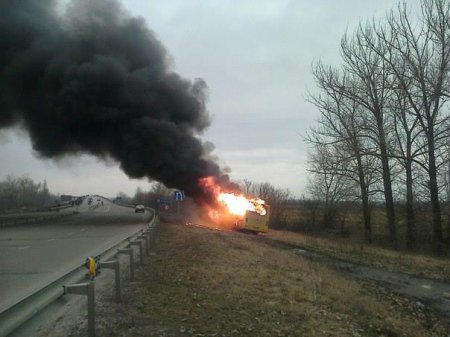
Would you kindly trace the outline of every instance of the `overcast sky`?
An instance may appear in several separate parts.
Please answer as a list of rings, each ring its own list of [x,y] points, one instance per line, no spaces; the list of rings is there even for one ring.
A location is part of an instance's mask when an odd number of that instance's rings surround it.
[[[134,15],[142,16],[172,56],[174,70],[184,77],[192,79],[200,77],[207,82],[209,89],[208,109],[212,117],[212,124],[202,138],[215,144],[215,152],[223,165],[231,168],[231,177],[235,180],[247,179],[258,182],[269,182],[278,187],[290,189],[295,196],[301,196],[304,192],[307,176],[306,170],[307,148],[301,138],[318,117],[316,108],[305,101],[308,91],[315,91],[311,70],[312,63],[321,60],[327,64],[340,64],[339,47],[340,39],[347,29],[352,31],[360,20],[383,17],[386,11],[398,4],[398,0],[354,0],[218,1],[167,0],[163,1],[123,0],[123,5]],[[0,131],[0,180],[9,174],[27,175],[36,180],[47,179],[50,189],[56,193],[78,194],[95,193],[113,197],[119,190],[131,195],[139,185],[146,190],[150,185],[144,180],[129,180],[114,163],[106,163],[92,157],[70,157],[57,162],[41,159],[32,151],[27,135],[17,130]],[[417,0],[407,1],[410,7],[417,6]]]

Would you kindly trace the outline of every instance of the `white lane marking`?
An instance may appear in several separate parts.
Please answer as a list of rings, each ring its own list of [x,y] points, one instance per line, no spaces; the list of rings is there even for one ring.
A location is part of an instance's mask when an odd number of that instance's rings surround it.
[[[49,242],[54,241],[57,239],[53,238],[48,239],[45,241]]]
[[[27,245],[29,246],[24,246],[18,247],[18,250],[22,250],[30,248],[32,246]]]

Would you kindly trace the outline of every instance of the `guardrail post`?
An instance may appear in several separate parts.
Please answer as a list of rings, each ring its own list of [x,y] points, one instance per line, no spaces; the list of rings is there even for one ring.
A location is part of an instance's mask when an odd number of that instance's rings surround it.
[[[150,226],[149,229],[149,233],[151,242],[151,246],[154,246],[155,240],[155,226]]]
[[[125,254],[130,256],[130,280],[134,280],[134,258],[133,249],[131,248],[128,248],[124,249],[118,249],[117,254]]]
[[[149,247],[150,249],[149,244],[149,236],[144,232],[142,232],[144,233],[136,238],[145,240],[146,256],[149,256]]]
[[[150,226],[144,231],[147,233],[149,241],[150,241],[150,247],[153,247],[153,240],[151,227]]]
[[[140,265],[143,265],[143,253],[142,242],[141,240],[137,240],[129,243],[129,246],[138,246],[139,248],[139,259]]]
[[[120,265],[118,260],[116,259],[117,260],[112,260],[104,262],[100,262],[100,266],[101,268],[110,269],[114,269],[115,273],[115,298],[118,303],[122,300],[121,293],[120,271]]]
[[[64,294],[72,294],[85,295],[87,296],[88,322],[88,337],[95,337],[95,289],[94,282],[87,283],[73,284],[64,286]]]
[[[148,228],[143,231],[143,235],[147,236],[146,237],[148,249],[148,251],[150,251],[151,245],[151,238],[149,229]]]

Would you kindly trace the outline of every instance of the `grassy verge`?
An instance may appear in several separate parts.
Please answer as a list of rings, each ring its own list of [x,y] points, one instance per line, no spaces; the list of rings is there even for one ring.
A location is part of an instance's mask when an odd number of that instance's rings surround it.
[[[446,336],[446,326],[429,312],[420,311],[406,300],[375,290],[373,284],[358,282],[344,277],[326,268],[297,256],[290,252],[278,249],[238,233],[214,231],[195,227],[163,224],[160,228],[156,248],[146,265],[138,269],[136,283],[125,282],[124,302],[119,305],[106,301],[97,304],[98,336],[138,336]],[[85,332],[84,327],[80,327],[80,333]]]
[[[371,246],[359,243],[354,243],[347,239],[340,239],[336,238],[332,239],[315,237],[292,232],[271,230],[268,236],[273,239],[301,246],[311,250],[316,251],[329,256],[364,265],[372,266],[392,271],[396,271],[428,278],[450,281],[450,262],[448,258],[436,258],[428,256],[395,251],[386,248],[375,246]]]

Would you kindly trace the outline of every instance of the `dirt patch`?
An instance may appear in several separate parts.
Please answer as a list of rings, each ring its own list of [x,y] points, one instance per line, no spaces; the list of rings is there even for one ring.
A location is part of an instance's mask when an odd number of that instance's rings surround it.
[[[407,304],[408,300],[380,289],[371,283],[350,278],[286,250],[271,246],[239,233],[210,230],[196,227],[165,224],[159,227],[158,238],[151,256],[145,260],[145,265],[137,269],[135,282],[124,281],[124,301],[120,304],[114,303],[110,289],[105,290],[107,295],[102,297],[100,289],[97,303],[97,336],[136,336],[448,336],[448,323],[435,316],[433,312]],[[52,323],[53,336],[86,336],[86,321],[74,320],[72,326],[66,323],[65,334],[58,330],[58,322]]]

